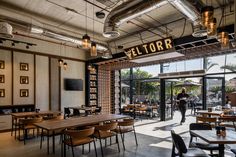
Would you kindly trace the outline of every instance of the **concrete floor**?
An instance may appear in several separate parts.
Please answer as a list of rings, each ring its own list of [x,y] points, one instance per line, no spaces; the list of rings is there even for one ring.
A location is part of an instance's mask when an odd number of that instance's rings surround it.
[[[166,121],[164,122],[160,122],[156,119],[150,120],[139,120],[135,123],[136,127],[137,136],[139,145],[136,147],[134,138],[133,133],[126,134],[125,139],[126,150],[124,151],[119,137],[121,151],[119,153],[116,145],[108,146],[104,149],[105,157],[170,157],[172,144],[170,134],[170,130],[174,129],[176,133],[180,134],[184,139],[187,146],[189,141],[189,137],[188,128],[190,123],[195,121],[195,117],[188,115],[186,121],[183,125],[179,125],[180,115],[178,111],[176,111],[173,120]],[[52,157],[60,157],[61,153],[61,148],[59,142],[59,138],[56,139],[56,154],[47,155],[46,146],[46,139],[43,144],[43,148],[40,150],[39,146],[40,142],[40,138],[35,138],[27,141],[25,146],[22,141],[15,140],[10,134],[9,131],[5,133],[0,133],[0,157],[41,157],[45,156]],[[89,154],[87,145],[85,148],[85,154],[82,154],[82,149],[79,147],[75,148],[75,156],[90,157],[95,157],[93,146],[91,146],[91,151]],[[229,151],[230,147],[235,147],[234,144],[226,147],[226,157],[231,157],[235,156]],[[97,144],[98,156],[101,156],[100,146],[98,141],[95,143]],[[67,149],[67,157],[72,157],[71,149]],[[115,142],[115,139],[112,141]]]

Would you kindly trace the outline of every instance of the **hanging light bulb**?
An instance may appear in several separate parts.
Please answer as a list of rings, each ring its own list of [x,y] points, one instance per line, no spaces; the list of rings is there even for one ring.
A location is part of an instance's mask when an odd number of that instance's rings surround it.
[[[63,65],[63,60],[61,59],[58,60],[59,67],[62,67]]]
[[[86,33],[82,38],[82,45],[84,49],[88,49],[89,47],[90,42],[90,38]]]
[[[94,42],[91,43],[90,55],[93,56],[97,56],[97,52],[96,43]]]
[[[218,33],[217,38],[218,40],[221,44],[221,49],[224,49],[222,50],[227,49],[228,49],[230,44],[229,41],[229,36],[228,32],[224,31],[222,31]]]
[[[66,62],[64,62],[63,66],[64,70],[67,70],[68,66]]]
[[[201,17],[202,21],[202,25],[206,27],[207,29],[208,27],[210,22],[212,21],[214,12],[214,8],[211,6],[207,6],[202,9]]]
[[[217,23],[216,18],[213,18],[210,22],[207,28],[207,34],[208,38],[211,38],[216,37],[217,33],[217,29],[216,25]]]

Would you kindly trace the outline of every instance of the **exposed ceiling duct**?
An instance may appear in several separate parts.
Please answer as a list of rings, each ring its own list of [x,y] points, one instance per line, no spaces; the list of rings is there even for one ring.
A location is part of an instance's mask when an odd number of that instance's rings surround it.
[[[7,38],[13,38],[12,30],[12,26],[6,22],[0,22],[0,37]]]
[[[145,1],[141,0],[128,0],[127,2],[123,3],[115,8],[110,12],[106,18],[104,25],[104,27],[103,36],[107,38],[115,38],[119,36],[120,34],[118,30],[119,26],[123,23],[142,15],[160,7],[163,5],[167,4],[168,2],[164,0],[149,0]]]
[[[120,34],[118,30],[119,26],[123,23],[142,15],[169,3],[171,4],[177,9],[190,19],[193,23],[194,27],[194,31],[193,36],[198,37],[207,35],[207,31],[201,27],[200,22],[200,14],[197,10],[191,3],[186,0],[149,0],[145,1],[141,0],[137,0],[133,1],[134,0],[129,0],[124,3],[118,6],[111,11],[108,15],[105,21],[104,25],[103,36],[107,38],[115,38],[119,36]]]
[[[59,40],[70,42],[80,46],[82,46],[82,39],[80,38],[75,37],[65,34],[52,31],[38,26],[33,25],[23,21],[9,17],[7,17],[0,15],[0,21],[6,22],[10,23],[10,24],[18,29],[35,34],[43,35],[43,36]],[[101,52],[107,51],[109,49],[103,45],[99,44],[97,44],[97,50]]]

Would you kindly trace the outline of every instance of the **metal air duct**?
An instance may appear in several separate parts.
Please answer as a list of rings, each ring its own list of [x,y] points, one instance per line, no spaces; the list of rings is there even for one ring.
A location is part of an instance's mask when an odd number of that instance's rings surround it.
[[[104,25],[104,29],[103,36],[107,38],[115,38],[119,36],[120,34],[118,31],[119,26],[123,23],[142,15],[160,7],[169,3],[171,4],[177,9],[189,18],[193,23],[194,27],[194,31],[193,36],[198,37],[207,35],[207,30],[201,27],[200,24],[200,14],[197,10],[191,3],[186,0],[138,0],[132,1],[134,0],[129,0],[124,3],[118,6],[111,11],[108,15],[105,21]]]
[[[128,1],[118,6],[111,11],[106,18],[104,25],[104,27],[103,36],[107,38],[115,38],[119,36],[120,34],[118,31],[119,26],[123,23],[142,15],[160,7],[168,3],[166,0],[144,0],[146,1],[140,0],[128,0]]]
[[[41,28],[43,27],[33,25],[23,21],[9,17],[7,17],[0,15],[0,21],[7,22],[11,24],[13,26],[23,31],[32,33],[37,34],[43,35],[43,36],[59,40],[70,42],[76,44],[80,46],[82,46],[82,39],[80,38],[74,37],[69,35],[56,32],[47,29]],[[97,44],[97,50],[101,52],[107,51],[108,49],[108,48],[101,44]]]

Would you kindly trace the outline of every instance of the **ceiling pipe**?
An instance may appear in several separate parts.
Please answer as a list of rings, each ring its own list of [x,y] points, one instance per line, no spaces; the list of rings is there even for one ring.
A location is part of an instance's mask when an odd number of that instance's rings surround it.
[[[13,18],[0,15],[0,21],[4,21],[9,23],[10,24],[14,27],[20,30],[34,34],[37,34],[54,39],[60,40],[73,43],[82,47],[82,39],[80,38],[75,37],[65,34],[52,31],[48,29],[43,28],[39,26],[33,25],[23,21]],[[97,50],[101,52],[107,51],[108,49],[107,47],[101,44],[97,44]]]
[[[186,0],[150,0],[146,1],[138,0],[132,1],[134,0],[128,0],[128,1],[118,6],[111,11],[108,15],[105,21],[104,25],[103,36],[107,38],[115,38],[119,37],[120,33],[119,33],[118,29],[121,24],[151,11],[165,5],[169,3],[171,4],[191,20],[194,26],[194,33],[193,35],[197,37],[207,35],[207,34],[206,30],[203,30],[200,24],[200,14],[198,10],[191,3]]]
[[[118,30],[119,26],[123,23],[142,15],[160,7],[167,4],[168,2],[165,0],[149,0],[145,1],[141,0],[128,0],[128,1],[123,3],[112,10],[108,15],[105,21],[104,25],[103,36],[107,38],[117,38],[120,34]]]

